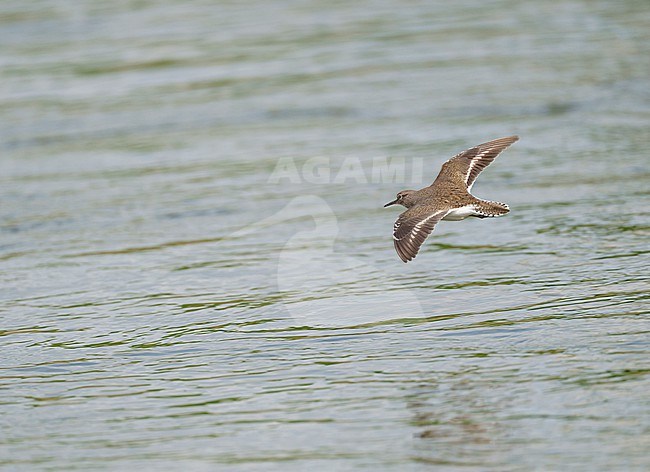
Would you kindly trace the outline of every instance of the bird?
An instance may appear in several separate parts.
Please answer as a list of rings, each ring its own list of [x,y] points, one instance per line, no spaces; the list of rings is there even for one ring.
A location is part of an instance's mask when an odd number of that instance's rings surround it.
[[[397,193],[396,199],[383,205],[386,207],[397,204],[404,206],[408,209],[400,214],[394,224],[393,231],[394,247],[401,260],[406,263],[415,258],[420,248],[437,223],[442,220],[459,221],[469,217],[485,218],[506,215],[511,209],[504,203],[479,199],[470,193],[473,185],[479,174],[504,150],[520,138],[517,136],[509,136],[488,141],[461,152],[444,163],[436,179],[430,186],[417,190],[403,190]]]

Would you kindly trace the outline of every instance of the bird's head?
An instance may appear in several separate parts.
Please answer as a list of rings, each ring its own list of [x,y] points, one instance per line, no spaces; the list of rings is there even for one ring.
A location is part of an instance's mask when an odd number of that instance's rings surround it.
[[[392,205],[399,204],[404,206],[408,208],[410,202],[408,198],[413,192],[416,192],[413,190],[403,190],[399,192],[398,192],[396,196],[396,199],[392,201],[385,204],[384,207],[387,207]]]

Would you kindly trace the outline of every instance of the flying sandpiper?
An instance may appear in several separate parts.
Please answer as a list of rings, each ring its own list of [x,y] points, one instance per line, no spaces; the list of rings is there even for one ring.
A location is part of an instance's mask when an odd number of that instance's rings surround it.
[[[501,216],[509,212],[509,206],[504,203],[484,200],[474,197],[470,192],[477,177],[503,150],[518,140],[518,136],[510,136],[497,139],[475,146],[456,155],[443,164],[440,172],[435,181],[429,186],[419,190],[404,190],[399,192],[396,199],[383,206],[399,204],[407,208],[395,221],[393,233],[394,245],[398,255],[405,263],[415,258],[422,244],[440,220],[459,221],[471,216],[481,218]]]

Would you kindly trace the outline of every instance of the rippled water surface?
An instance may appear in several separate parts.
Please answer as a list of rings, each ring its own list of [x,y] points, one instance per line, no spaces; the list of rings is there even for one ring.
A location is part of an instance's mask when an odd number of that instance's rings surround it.
[[[0,462],[10,470],[287,470],[648,470],[650,443],[648,333],[650,82],[650,9],[645,1],[334,2],[16,1],[0,3],[0,419]],[[441,223],[412,263],[402,264],[392,248],[391,231],[398,209],[381,207],[401,189],[427,186],[445,159],[472,145],[512,133],[522,138],[483,173],[472,191],[478,196],[509,203],[513,211],[504,218]],[[394,164],[395,177],[382,173],[381,162]]]

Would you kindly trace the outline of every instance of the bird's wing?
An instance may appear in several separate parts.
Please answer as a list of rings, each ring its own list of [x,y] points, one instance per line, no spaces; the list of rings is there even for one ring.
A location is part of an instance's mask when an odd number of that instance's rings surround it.
[[[452,178],[453,175],[462,175],[466,186],[470,191],[474,182],[482,170],[488,166],[499,154],[509,146],[518,140],[518,136],[510,136],[493,140],[476,146],[460,153],[448,160],[443,166],[438,178]]]
[[[411,208],[399,215],[394,225],[393,238],[396,251],[402,261],[406,263],[415,257],[424,241],[433,230],[436,224],[447,215],[448,210],[443,210],[431,209],[431,211],[423,211],[421,207],[415,207]]]

